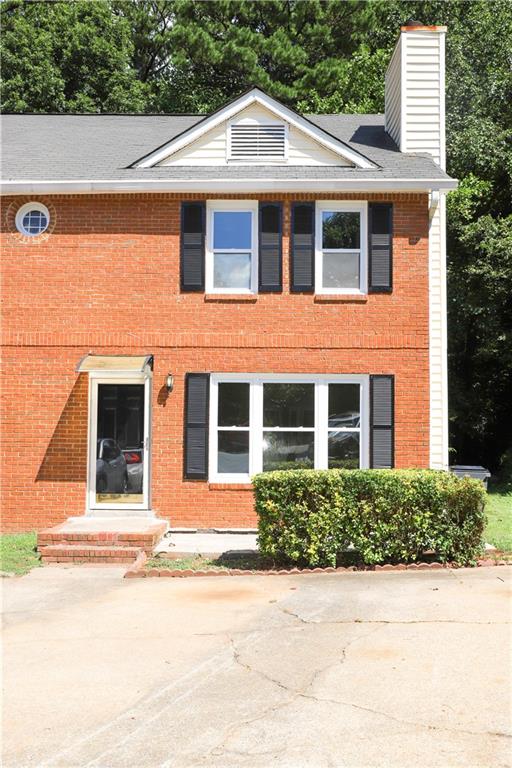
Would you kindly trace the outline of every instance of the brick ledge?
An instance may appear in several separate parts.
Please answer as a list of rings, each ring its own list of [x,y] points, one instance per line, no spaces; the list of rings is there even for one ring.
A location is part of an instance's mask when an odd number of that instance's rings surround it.
[[[257,299],[257,295],[253,294],[204,294],[204,302],[209,303],[231,303],[235,302],[256,303]]]
[[[425,563],[427,562],[394,565],[388,564],[356,568],[357,566],[316,568],[306,568],[300,569],[296,567],[290,569],[270,570],[214,569],[194,571],[190,569],[156,569],[144,570],[145,559],[140,559],[139,564],[135,563],[124,573],[124,578],[137,578],[164,577],[169,578],[251,576],[279,576],[325,574],[335,574],[361,572],[384,572],[421,571],[456,569],[463,567],[453,563],[444,564],[439,562]],[[512,561],[481,559],[477,561],[477,567],[512,566]]]
[[[314,298],[314,302],[319,304],[328,303],[368,303],[368,295],[364,294],[316,294]]]

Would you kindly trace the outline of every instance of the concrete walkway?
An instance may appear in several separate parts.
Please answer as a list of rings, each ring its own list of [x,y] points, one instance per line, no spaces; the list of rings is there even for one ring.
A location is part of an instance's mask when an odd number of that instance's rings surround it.
[[[170,554],[174,557],[196,554],[219,556],[228,552],[235,552],[239,553],[248,552],[257,552],[257,535],[252,533],[176,533],[171,531],[159,542],[154,550],[155,554],[165,553]]]
[[[4,580],[4,768],[134,768],[410,768],[485,768],[510,766],[511,660],[509,567],[452,571],[379,573],[366,572],[330,575],[123,580],[121,568],[38,568],[25,578]]]

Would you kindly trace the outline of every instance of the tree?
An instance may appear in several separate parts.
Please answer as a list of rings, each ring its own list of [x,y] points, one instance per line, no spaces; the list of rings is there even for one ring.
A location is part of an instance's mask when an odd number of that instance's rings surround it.
[[[268,0],[264,2],[221,0],[214,2],[195,2],[191,0],[177,0],[173,7],[175,19],[171,35],[174,69],[165,98],[167,106],[179,102],[181,108],[209,111],[255,85],[292,107],[312,88],[324,97],[334,92],[339,78],[346,71],[346,62],[356,50],[365,30],[369,28],[372,12],[370,4],[354,0],[340,3],[336,0],[310,0],[304,3],[293,0]]]
[[[146,102],[146,91],[143,83],[139,81],[131,63],[134,48],[129,25],[125,19],[113,14],[109,4],[102,2],[8,2],[1,5],[2,41],[2,69],[3,81],[1,105],[4,111],[23,112],[121,112],[144,110]]]

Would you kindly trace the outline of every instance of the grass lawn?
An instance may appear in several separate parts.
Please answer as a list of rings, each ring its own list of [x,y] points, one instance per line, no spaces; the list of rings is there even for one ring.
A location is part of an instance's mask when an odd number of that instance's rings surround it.
[[[486,512],[487,512],[488,522],[484,534],[485,541],[492,544],[500,550],[508,552],[512,552],[512,483],[489,485],[488,502]]]
[[[39,557],[36,551],[36,532],[31,533],[7,534],[0,536],[0,570],[4,572],[20,575],[26,574],[33,568],[41,565]]]
[[[246,570],[268,570],[275,566],[270,559],[256,553],[253,554],[244,554],[222,555],[216,558],[212,558],[196,554],[191,554],[190,556],[177,559],[172,559],[159,556],[148,559],[145,566],[148,569],[153,568],[162,569],[185,570],[200,570],[221,569],[223,570],[231,568]]]

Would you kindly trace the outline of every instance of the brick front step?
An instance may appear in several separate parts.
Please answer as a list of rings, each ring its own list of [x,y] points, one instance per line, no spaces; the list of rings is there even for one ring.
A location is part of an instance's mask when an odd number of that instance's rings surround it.
[[[123,562],[134,560],[138,552],[143,551],[150,555],[167,529],[167,521],[155,519],[117,518],[108,519],[83,517],[70,519],[59,525],[39,532],[37,538],[37,546],[43,562],[67,562],[77,558],[81,560],[88,559],[98,562],[112,562],[113,557]],[[68,560],[49,560],[57,556]],[[56,555],[52,550],[59,550]],[[124,551],[129,553],[125,558]]]
[[[119,563],[127,565],[132,564],[139,556],[143,550],[139,547],[131,546],[115,547],[117,546],[88,546],[81,544],[68,545],[68,544],[47,545],[40,549],[41,557],[43,563],[94,563],[112,564]]]

